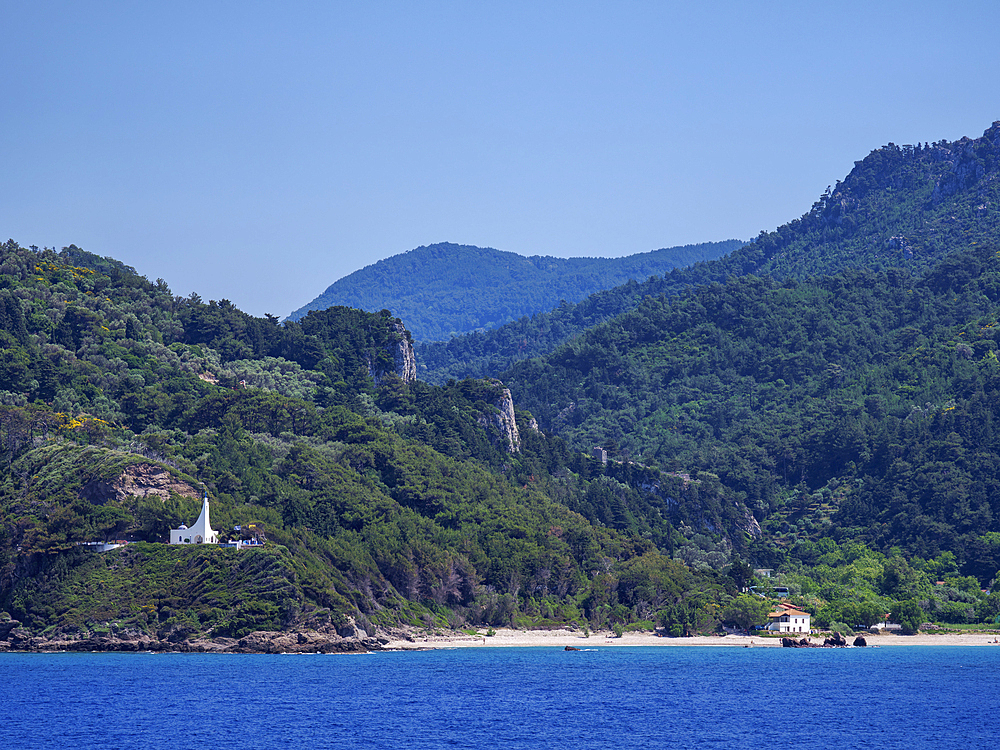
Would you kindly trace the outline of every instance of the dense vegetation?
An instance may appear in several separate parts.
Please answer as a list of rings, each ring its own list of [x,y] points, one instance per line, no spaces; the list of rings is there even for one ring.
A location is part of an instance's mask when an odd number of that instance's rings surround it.
[[[694,291],[676,299],[647,299],[636,310],[596,328],[546,358],[520,364],[504,376],[517,397],[547,427],[580,448],[601,444],[646,466],[712,473],[747,502],[780,550],[798,539],[823,536],[861,541],[884,550],[897,546],[908,555],[954,554],[963,573],[989,583],[1000,565],[1000,549],[988,534],[1000,531],[1000,497],[995,470],[1000,464],[1000,436],[994,432],[1000,377],[996,354],[1000,315],[1000,261],[991,246],[948,258],[923,279],[904,271],[854,271],[805,283],[744,277]]]
[[[61,254],[7,243],[0,264],[0,322],[4,344],[0,366],[0,607],[37,633],[56,627],[79,633],[125,628],[181,639],[196,631],[235,636],[257,628],[296,627],[355,616],[368,625],[577,623],[594,626],[653,619],[666,602],[708,622],[734,586],[719,570],[693,571],[660,551],[685,543],[667,514],[651,522],[650,503],[671,507],[675,522],[730,524],[738,520],[720,487],[686,492],[678,478],[673,499],[646,500],[633,484],[530,428],[530,414],[518,413],[521,450],[513,454],[495,427],[503,387],[494,381],[460,381],[439,387],[404,381],[392,372],[392,350],[407,334],[390,314],[333,308],[285,325],[246,315],[228,303],[173,297],[163,282],[150,283],[126,267],[70,247]],[[192,552],[159,546],[168,529],[197,515],[197,500],[174,493],[167,499],[126,493],[119,480],[135,466],[155,466],[189,489],[203,482],[213,499],[213,519],[220,530],[253,523],[269,539],[266,558],[254,561],[224,550]],[[96,556],[81,551],[79,542],[123,538],[142,544]],[[270,570],[262,579],[244,571]]]
[[[701,262],[643,281],[600,292],[576,304],[561,304],[549,312],[526,316],[492,331],[465,334],[446,342],[424,343],[418,348],[422,378],[434,383],[453,378],[496,376],[519,361],[545,354],[586,330],[633,308],[646,297],[672,296],[701,285],[726,282],[731,277],[752,274],[780,279],[802,279],[852,269],[906,268],[913,274],[923,273],[956,249],[994,240],[1000,232],[1000,123],[996,123],[978,139],[899,147],[892,144],[874,151],[857,165],[843,182],[826,191],[805,215],[771,232],[762,232],[755,240],[719,259]]]
[[[289,320],[298,320],[311,310],[321,310],[335,305],[371,311],[386,309],[405,320],[409,330],[419,341],[443,341],[474,330],[492,329],[526,316],[551,309],[562,301],[577,302],[595,292],[699,262],[719,257],[743,244],[738,239],[664,249],[620,258],[560,258],[545,256],[526,257],[489,248],[443,243],[419,248],[385,259],[338,280],[312,301],[290,315]]]
[[[71,247],[60,251],[0,245],[0,624],[10,615],[34,633],[147,632],[169,640],[341,623],[352,616],[367,630],[388,625],[650,627],[657,622],[673,636],[760,621],[761,593],[778,583],[825,628],[864,628],[889,614],[911,631],[928,619],[959,625],[1000,618],[1000,593],[984,594],[1000,568],[999,423],[1000,258],[997,245],[999,124],[979,140],[875,151],[805,216],[720,260],[626,285],[482,337],[458,337],[437,352],[436,384],[412,380],[397,359],[412,337],[392,312],[333,307],[288,323],[247,315],[228,302],[175,297],[161,279],[153,284],[122,263]],[[261,551],[163,546],[167,530],[196,517],[201,482],[212,498],[214,525],[231,538],[252,527],[269,541]],[[135,543],[104,554],[86,553],[79,542],[124,538]],[[492,372],[503,362],[503,380],[441,377],[457,371]],[[159,476],[159,495],[140,491],[133,478]],[[590,453],[597,444],[611,456],[606,463]],[[754,567],[775,569],[775,578],[759,578]]]

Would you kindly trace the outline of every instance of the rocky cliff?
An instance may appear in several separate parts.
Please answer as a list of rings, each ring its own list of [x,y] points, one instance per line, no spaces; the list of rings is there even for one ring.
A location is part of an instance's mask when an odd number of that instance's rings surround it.
[[[967,188],[974,188],[978,197],[983,199],[987,197],[985,184],[997,180],[1000,175],[1000,121],[996,121],[979,139],[963,138],[953,143],[949,144],[943,142],[934,146],[934,153],[937,158],[947,163],[949,169],[937,179],[932,196],[933,203],[937,204]],[[986,205],[977,206],[978,211],[985,211]]]
[[[397,321],[391,325],[391,334],[389,343],[385,347],[385,353],[390,357],[393,364],[393,374],[397,375],[405,383],[416,381],[416,363],[412,339],[409,332],[401,322]],[[378,364],[380,357],[369,355],[367,361],[369,374],[377,387],[390,371]]]
[[[109,501],[122,501],[129,497],[138,497],[143,498],[153,496],[166,500],[173,494],[196,499],[200,497],[199,491],[191,485],[172,476],[168,470],[159,465],[142,463],[129,466],[118,476],[112,479],[94,479],[81,487],[80,496],[93,504],[103,504]]]
[[[764,232],[733,257],[742,272],[783,278],[832,273],[851,268],[881,269],[906,266],[914,271],[927,270],[956,249],[994,241],[1000,226],[1000,120],[978,138],[900,146],[890,143],[857,162],[845,180],[828,189],[805,215],[771,232]]]
[[[480,417],[479,423],[491,429],[496,435],[495,441],[500,448],[512,454],[519,452],[521,447],[520,437],[515,416],[513,398],[510,390],[499,380],[491,379],[491,382],[502,388],[497,399],[492,405],[498,410],[491,414],[485,414]]]

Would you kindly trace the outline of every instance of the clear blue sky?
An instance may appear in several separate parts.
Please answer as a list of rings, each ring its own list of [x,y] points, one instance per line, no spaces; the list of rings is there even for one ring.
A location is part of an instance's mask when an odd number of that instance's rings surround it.
[[[994,0],[935,2],[621,2],[617,3],[335,2],[33,2],[5,2],[0,24],[0,233],[25,245],[60,247],[70,244],[129,263],[151,279],[165,278],[175,293],[230,300],[249,313],[286,315],[353,270],[418,246],[443,241],[489,246],[522,254],[620,256],[680,244],[753,236],[802,215],[826,188],[879,146],[979,136],[1000,114],[1000,4]]]

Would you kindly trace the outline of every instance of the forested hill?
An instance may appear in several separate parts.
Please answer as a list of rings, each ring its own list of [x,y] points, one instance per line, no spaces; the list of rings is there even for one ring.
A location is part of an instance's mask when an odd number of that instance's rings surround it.
[[[0,649],[107,636],[173,648],[197,638],[240,639],[255,631],[370,632],[401,624],[422,628],[567,625],[590,628],[663,626],[672,635],[762,623],[769,604],[741,590],[768,587],[748,563],[772,568],[818,626],[865,627],[888,613],[912,631],[927,619],[966,624],[1000,618],[1000,592],[984,595],[1000,569],[1000,343],[1000,271],[997,180],[1000,124],[979,140],[877,150],[800,219],[727,255],[523,320],[499,350],[450,350],[440,373],[468,358],[472,371],[534,355],[495,379],[465,379],[434,385],[414,378],[411,334],[393,313],[334,307],[288,322],[250,316],[228,302],[173,296],[164,281],[150,282],[119,262],[70,247],[61,252],[0,245]],[[263,535],[264,549],[173,548],[161,543],[169,529],[197,518],[202,483],[212,499],[212,517],[225,536]],[[105,554],[86,552],[82,541],[133,541]],[[606,464],[592,453],[596,444],[612,453]]]
[[[930,618],[969,623],[1000,615],[1000,595],[981,595],[1000,565],[995,446],[997,260],[986,249],[950,259],[927,280],[900,271],[866,272],[807,283],[740,280],[691,293],[673,305],[658,297],[525,372],[510,373],[517,399],[533,400],[543,421],[583,449],[598,441],[613,453],[607,465],[536,429],[530,413],[514,408],[497,381],[467,380],[437,387],[391,374],[409,337],[393,316],[335,307],[286,325],[246,315],[228,303],[176,297],[122,265],[78,250],[33,252],[8,241],[0,255],[0,647],[108,647],[107,635],[160,648],[187,648],[193,639],[241,639],[258,630],[352,632],[351,619],[369,633],[400,624],[430,628],[487,626],[664,627],[673,635],[760,622],[768,603],[738,593],[754,575],[742,558],[775,569],[817,625],[847,628],[892,610],[911,629]],[[216,527],[232,538],[252,524],[268,543],[254,552],[163,546],[166,530],[196,518],[201,481],[209,492]],[[84,551],[78,542],[123,538],[135,543],[101,555]]]
[[[640,280],[700,261],[719,257],[743,244],[738,239],[663,249],[619,258],[560,258],[545,256],[523,256],[488,248],[444,243],[421,247],[368,266],[335,282],[321,295],[289,316],[289,320],[298,320],[311,310],[321,310],[336,305],[375,311],[386,309],[405,320],[409,330],[418,341],[441,341],[478,329],[492,329],[524,316],[551,309],[561,301],[576,302],[597,291],[614,287],[631,279]]]
[[[503,376],[517,399],[534,413],[542,425],[581,450],[601,444],[620,457],[671,470],[709,472],[745,499],[763,523],[766,538],[778,560],[801,539],[853,540],[926,558],[949,552],[966,573],[988,580],[1000,564],[1000,430],[1000,367],[997,356],[1000,327],[1000,256],[994,243],[947,258],[922,278],[905,269],[853,270],[816,280],[779,282],[748,276],[701,288],[674,299],[649,297],[631,312],[594,329],[545,358],[521,363]]]
[[[717,482],[699,481],[697,489],[682,477],[601,464],[540,433],[497,381],[468,380],[438,388],[415,380],[406,357],[410,335],[392,315],[335,307],[286,324],[245,314],[229,303],[174,296],[162,281],[151,283],[123,264],[71,247],[59,253],[22,248],[10,240],[0,250],[0,649],[36,644],[59,649],[113,634],[127,642],[178,648],[193,638],[241,638],[257,630],[352,632],[351,618],[368,632],[403,624],[430,628],[489,625],[603,627],[657,619],[675,628],[713,628],[739,584],[724,573],[733,551],[758,529],[745,506]],[[264,536],[265,549],[238,552],[208,546],[180,549],[162,544],[169,530],[197,518],[202,484],[211,497],[213,525],[227,537]],[[672,557],[672,549],[700,549],[691,539],[713,529],[721,535],[709,544],[716,568],[692,569]],[[88,552],[84,543],[121,539],[132,544],[104,554]]]
[[[450,377],[479,377],[501,373],[516,362],[545,353],[596,324],[629,310],[646,296],[673,295],[689,288],[746,274],[769,275],[777,279],[801,278],[853,268],[905,267],[916,273],[933,266],[949,253],[1000,237],[1000,123],[994,123],[981,138],[910,146],[886,145],[857,163],[845,180],[828,189],[805,215],[716,260],[699,263],[641,283],[633,283],[599,293],[579,303],[561,305],[546,313],[522,318],[492,331],[467,334],[445,342],[419,345],[420,376],[431,382],[443,382]]]

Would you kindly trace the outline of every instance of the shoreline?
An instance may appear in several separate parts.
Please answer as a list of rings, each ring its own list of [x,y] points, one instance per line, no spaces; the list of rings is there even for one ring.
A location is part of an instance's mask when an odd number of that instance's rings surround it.
[[[608,631],[593,632],[588,636],[578,629],[529,630],[496,629],[491,637],[482,628],[476,636],[458,631],[428,631],[411,627],[397,627],[369,636],[361,632],[351,638],[313,631],[260,631],[252,633],[239,640],[228,638],[199,638],[178,642],[161,641],[144,637],[128,640],[110,636],[71,639],[19,638],[14,642],[0,641],[0,653],[111,652],[250,654],[367,653],[382,651],[411,651],[466,648],[553,648],[563,650],[587,650],[598,648],[654,647],[659,648],[707,647],[722,648],[782,648],[782,637],[738,634],[685,637],[663,637],[648,631],[624,633],[621,638]],[[862,633],[868,647],[981,646],[1000,646],[1000,629],[967,633],[921,633],[909,636],[885,633]],[[807,637],[810,647],[824,647],[824,635],[786,634],[797,642]],[[847,636],[847,645],[852,648],[855,636]]]
[[[494,636],[445,633],[439,635],[413,632],[405,638],[396,637],[382,645],[382,650],[398,651],[463,648],[546,647],[554,648],[637,647],[721,647],[782,648],[781,638],[740,635],[679,637],[662,637],[649,632],[624,633],[620,639],[610,631],[594,632],[588,637],[579,632],[566,629],[527,631],[496,629]],[[868,647],[937,646],[1000,646],[1000,630],[971,633],[960,633],[904,635],[857,633],[865,638]],[[811,644],[822,647],[824,636],[808,636]],[[797,641],[805,635],[801,634],[786,634],[790,637],[798,635]],[[850,645],[856,636],[848,636],[847,640]]]

